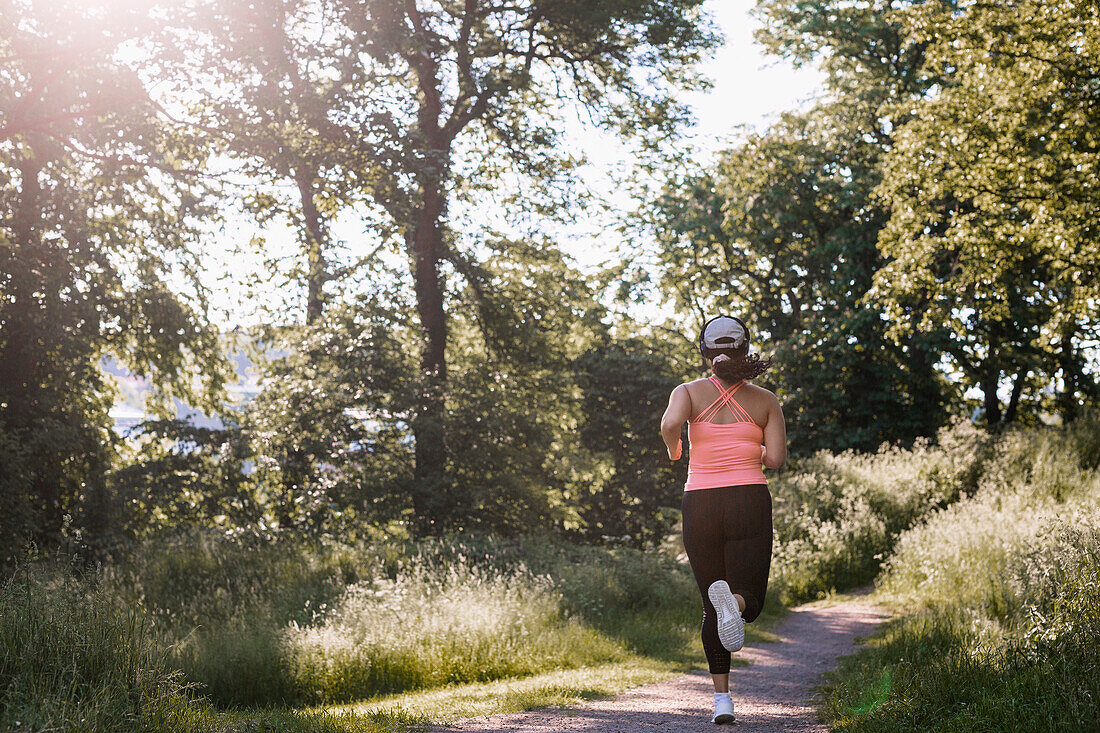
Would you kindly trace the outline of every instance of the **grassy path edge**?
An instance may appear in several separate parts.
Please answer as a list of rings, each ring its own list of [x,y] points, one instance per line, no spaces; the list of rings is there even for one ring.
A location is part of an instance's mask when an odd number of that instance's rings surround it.
[[[568,669],[552,669],[537,675],[463,684],[390,695],[346,704],[314,707],[301,710],[302,714],[347,723],[369,719],[376,723],[387,721],[393,730],[419,730],[434,724],[443,724],[459,719],[503,713],[517,713],[549,707],[578,707],[595,700],[611,698],[637,687],[667,680],[706,667],[700,645],[697,659],[688,662],[660,659],[639,655],[623,661]],[[773,643],[779,639],[771,630],[787,616],[787,610],[776,603],[769,603],[761,617],[747,629],[747,641],[759,643]],[[749,663],[734,656],[734,666],[744,666]]]

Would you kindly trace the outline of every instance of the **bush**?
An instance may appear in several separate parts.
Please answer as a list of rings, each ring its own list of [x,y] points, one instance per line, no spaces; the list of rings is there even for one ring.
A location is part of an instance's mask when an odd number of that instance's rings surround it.
[[[994,605],[1002,616],[1006,611],[1004,573],[1012,553],[1033,544],[1046,524],[1058,515],[1051,509],[1039,509],[1022,497],[991,496],[965,502],[937,513],[924,524],[914,528],[898,540],[894,554],[887,562],[879,582],[880,590],[885,596],[908,605],[937,605],[947,600],[970,606]]]
[[[1100,659],[1094,643],[1100,628],[1100,528],[1068,528],[1056,522],[1046,524],[1028,543],[1017,545],[988,565],[974,564],[975,572],[990,570],[999,583],[979,574],[981,593],[969,594],[958,600],[938,595],[939,603],[891,622],[870,649],[846,661],[834,678],[824,709],[835,729],[864,731],[985,730],[1096,730],[1100,722]]]

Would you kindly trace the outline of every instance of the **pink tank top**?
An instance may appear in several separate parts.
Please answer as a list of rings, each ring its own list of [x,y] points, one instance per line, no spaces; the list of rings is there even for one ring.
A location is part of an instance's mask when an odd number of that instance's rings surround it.
[[[690,451],[688,475],[684,491],[747,484],[767,484],[762,469],[761,453],[764,437],[762,428],[756,424],[746,410],[732,397],[745,382],[739,382],[725,391],[717,379],[712,376],[711,380],[721,393],[713,403],[688,424]],[[738,421],[728,424],[716,424],[709,422],[724,406],[728,406]]]

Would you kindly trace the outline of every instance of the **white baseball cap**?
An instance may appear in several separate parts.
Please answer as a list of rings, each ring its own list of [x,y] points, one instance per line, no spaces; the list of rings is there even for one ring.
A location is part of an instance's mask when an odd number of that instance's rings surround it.
[[[740,349],[748,344],[748,333],[742,322],[737,319],[727,316],[718,316],[707,323],[703,331],[702,342],[704,347],[710,349]]]

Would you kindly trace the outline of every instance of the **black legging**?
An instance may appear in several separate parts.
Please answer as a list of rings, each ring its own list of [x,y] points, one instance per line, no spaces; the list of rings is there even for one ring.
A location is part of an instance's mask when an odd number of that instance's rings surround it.
[[[730,670],[731,654],[722,645],[718,637],[716,613],[707,592],[711,584],[718,580],[726,580],[734,594],[741,595],[747,604],[742,616],[747,623],[755,620],[762,610],[769,574],[772,539],[772,509],[770,492],[764,483],[684,491],[682,502],[683,542],[703,600],[702,642],[711,674],[727,674]]]

